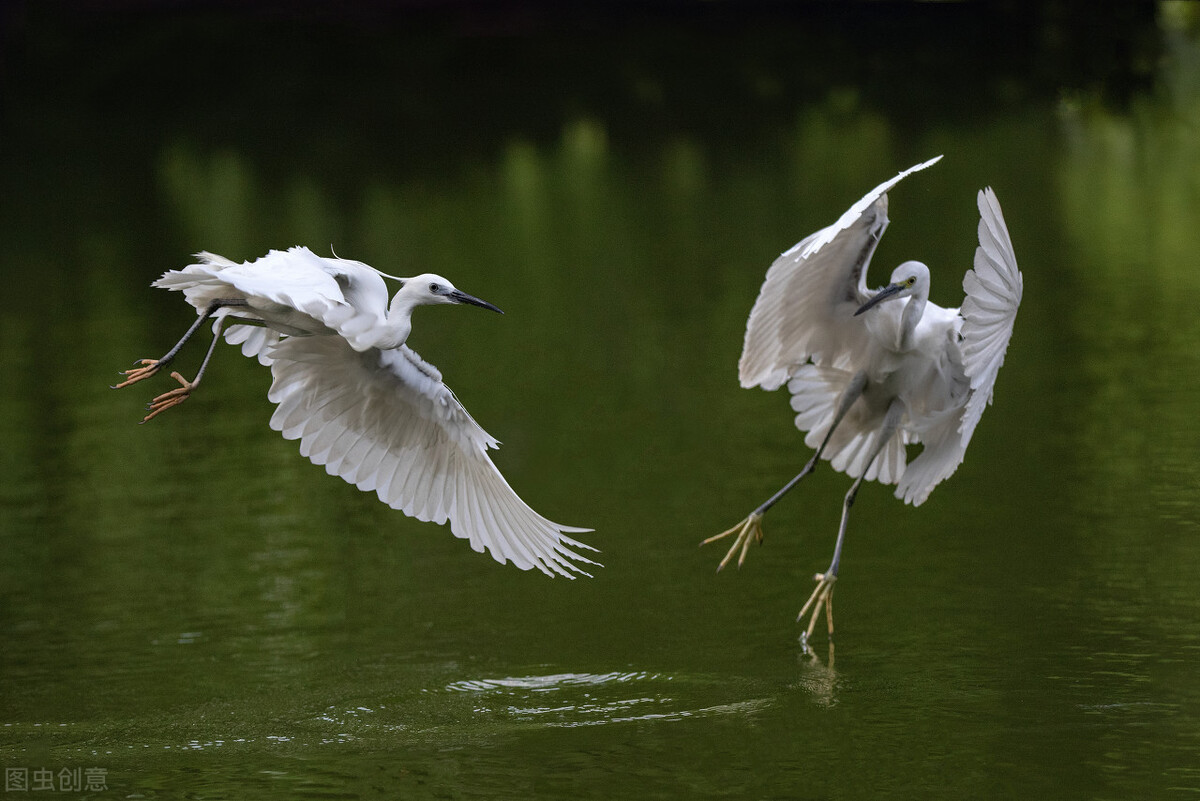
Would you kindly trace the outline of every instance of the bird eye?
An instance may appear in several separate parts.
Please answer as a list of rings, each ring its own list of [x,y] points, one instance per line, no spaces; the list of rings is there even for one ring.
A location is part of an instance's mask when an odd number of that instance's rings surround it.
[[[915,276],[910,276],[906,281],[906,286],[910,287],[914,285],[917,280]]]
[[[431,283],[429,286],[429,291],[435,294],[439,293],[441,288],[439,284],[435,283]]]

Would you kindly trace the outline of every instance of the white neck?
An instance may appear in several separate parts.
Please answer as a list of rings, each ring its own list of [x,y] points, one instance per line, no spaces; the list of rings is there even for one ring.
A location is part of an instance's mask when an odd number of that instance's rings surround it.
[[[342,328],[343,335],[354,349],[361,352],[369,348],[376,348],[386,350],[398,348],[405,343],[411,331],[411,316],[415,304],[401,301],[401,297],[398,292],[382,318],[365,315],[352,321]]]
[[[899,345],[901,350],[907,350],[911,345],[914,332],[922,317],[927,301],[927,295],[922,292],[911,296],[906,300],[900,321]]]
[[[396,293],[388,307],[387,316],[381,331],[379,339],[375,346],[382,349],[392,349],[397,348],[404,344],[411,331],[411,318],[416,305],[411,297],[408,297],[401,291]]]

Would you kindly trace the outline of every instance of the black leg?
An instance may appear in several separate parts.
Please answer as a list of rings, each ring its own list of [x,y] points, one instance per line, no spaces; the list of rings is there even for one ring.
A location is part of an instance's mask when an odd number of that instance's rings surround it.
[[[849,513],[864,477],[896,431],[905,410],[904,404],[898,399],[894,399],[889,407],[878,433],[878,438],[864,471],[854,482],[844,498],[843,510],[833,556],[829,568],[823,573],[818,573],[813,578],[819,583],[800,611],[797,620],[802,620],[811,607],[812,613],[807,630],[801,637],[802,645],[807,649],[807,643],[814,630],[816,622],[824,606],[826,613],[828,632],[831,641],[833,634],[832,596],[837,577],[843,545],[847,528]]]
[[[221,330],[229,318],[218,318],[213,337],[200,368],[193,380],[188,381],[179,372],[172,372],[171,377],[180,383],[180,387],[157,396],[148,406],[148,413],[140,423],[144,424],[162,412],[181,403],[189,397],[194,389],[199,385],[217,344],[220,340]]]
[[[704,540],[702,546],[731,535],[735,535],[734,542],[718,567],[718,571],[724,568],[740,550],[738,566],[742,566],[751,542],[761,542],[763,538],[761,520],[765,513],[808,475],[814,471],[826,447],[845,416],[866,388],[866,376],[863,371],[854,375],[840,396],[834,418],[829,429],[818,448],[799,474],[792,479],[744,520],[736,526]]]
[[[247,301],[239,298],[233,299],[220,299],[212,302],[193,323],[182,337],[164,356],[157,360],[143,359],[139,361],[140,367],[136,367],[121,373],[127,379],[111,388],[122,388],[151,377],[174,360],[186,342],[193,336],[200,326],[222,308],[235,307],[245,307],[249,305]]]

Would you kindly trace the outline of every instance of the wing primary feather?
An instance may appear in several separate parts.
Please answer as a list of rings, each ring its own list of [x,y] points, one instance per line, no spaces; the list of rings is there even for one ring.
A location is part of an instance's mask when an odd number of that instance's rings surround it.
[[[537,553],[539,549],[533,548],[528,539],[529,535],[527,528],[529,521],[517,521],[512,513],[513,499],[520,503],[515,495],[508,496],[503,491],[495,480],[495,476],[480,477],[481,490],[489,497],[487,507],[492,513],[496,527],[493,533],[495,537],[505,539],[514,554],[518,554],[523,561],[543,567],[544,561]],[[502,520],[512,535],[504,538],[500,533],[503,529]],[[486,472],[486,468],[480,465],[480,473]]]
[[[1013,246],[997,199],[990,187],[979,191],[977,200],[980,216],[978,228],[979,246],[976,251],[973,269],[968,271],[963,282],[966,295],[960,311],[963,319],[960,348],[963,359],[963,369],[972,387],[959,426],[959,436],[964,450],[985,408],[992,402],[994,384],[1010,340],[1021,299],[1023,279],[1016,262]]]
[[[467,540],[475,551],[488,551],[498,562],[512,561],[517,567],[570,577],[588,574],[574,562],[597,564],[570,549],[596,550],[565,535],[590,530],[557,525],[536,514],[511,488],[486,453],[497,444],[469,415],[433,368],[405,346],[392,351],[356,350],[338,336],[301,337],[286,337],[271,348],[273,383],[268,395],[277,406],[270,423],[288,439],[299,439],[301,453],[330,472],[367,491],[373,490],[382,502],[418,519],[449,523],[452,534]]]
[[[847,210],[835,223],[813,234],[786,251],[771,264],[748,319],[739,366],[740,385],[773,390],[782,385],[799,366],[808,361],[841,368],[862,361],[871,346],[865,327],[853,319],[853,311],[867,299],[866,274],[869,262],[887,224],[887,192],[902,179],[939,161],[940,156],[907,169],[875,187]]]

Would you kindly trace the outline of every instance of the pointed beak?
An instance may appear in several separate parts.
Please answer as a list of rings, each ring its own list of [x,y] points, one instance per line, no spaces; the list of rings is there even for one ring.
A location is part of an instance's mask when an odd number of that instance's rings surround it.
[[[855,312],[854,316],[860,315],[879,304],[893,298],[905,288],[905,284],[895,283],[887,286],[881,289],[869,300],[865,303]]]
[[[503,314],[503,311],[496,306],[483,300],[456,289],[445,295],[456,303],[475,305],[484,308]]]

